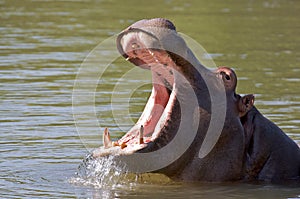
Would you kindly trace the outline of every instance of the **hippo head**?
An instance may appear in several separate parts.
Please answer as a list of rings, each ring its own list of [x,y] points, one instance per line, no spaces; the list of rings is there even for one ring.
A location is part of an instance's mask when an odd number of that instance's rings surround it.
[[[212,71],[204,67],[196,58],[185,42],[176,31],[175,26],[169,21],[165,19],[151,19],[138,21],[120,33],[117,39],[117,48],[124,58],[138,67],[151,70],[152,74],[153,87],[151,95],[139,120],[123,137],[112,143],[107,128],[103,135],[104,146],[94,150],[92,154],[93,158],[99,158],[107,156],[115,156],[117,160],[126,164],[129,171],[140,173],[145,172],[160,172],[177,179],[190,180],[222,181],[240,179],[243,168],[243,161],[245,157],[244,140],[244,131],[239,118],[249,110],[251,97],[242,98],[235,93],[237,78],[233,70],[226,67],[221,67]]]

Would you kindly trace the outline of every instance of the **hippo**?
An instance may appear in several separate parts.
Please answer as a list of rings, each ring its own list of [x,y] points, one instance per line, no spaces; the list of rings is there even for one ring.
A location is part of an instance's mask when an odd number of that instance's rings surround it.
[[[114,156],[117,162],[128,166],[128,171],[139,173],[147,172],[162,173],[174,180],[187,181],[219,182],[234,181],[262,181],[274,183],[288,181],[299,181],[300,171],[300,147],[278,127],[260,113],[254,105],[254,95],[250,94],[242,96],[236,93],[237,77],[234,71],[227,67],[219,67],[215,70],[211,70],[203,66],[177,32],[173,23],[166,19],[157,18],[138,21],[120,33],[117,38],[117,47],[121,55],[128,61],[139,67],[151,71],[153,86],[151,94],[143,112],[135,125],[119,140],[111,141],[109,129],[105,129],[103,135],[103,146],[92,151],[90,159],[97,159]]]

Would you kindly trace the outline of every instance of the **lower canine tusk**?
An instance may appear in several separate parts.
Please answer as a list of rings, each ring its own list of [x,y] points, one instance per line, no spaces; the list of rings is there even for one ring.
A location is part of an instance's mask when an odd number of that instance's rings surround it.
[[[144,138],[143,140],[144,132],[144,128],[142,124],[139,131],[139,144],[144,144]]]
[[[103,135],[103,140],[104,148],[108,148],[112,147],[112,143],[108,129],[109,128],[105,128]]]

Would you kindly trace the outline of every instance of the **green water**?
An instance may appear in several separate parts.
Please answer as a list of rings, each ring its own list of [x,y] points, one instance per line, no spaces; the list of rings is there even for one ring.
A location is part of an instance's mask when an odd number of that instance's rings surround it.
[[[88,126],[83,133],[77,133],[72,110],[72,95],[75,79],[81,64],[89,53],[102,41],[116,34],[134,22],[143,18],[164,17],[174,22],[178,31],[190,36],[203,46],[214,59],[217,66],[226,65],[234,68],[239,78],[238,92],[243,94],[254,93],[256,97],[256,105],[266,116],[277,124],[294,140],[300,142],[300,95],[299,91],[300,81],[300,22],[300,4],[298,0],[235,1],[231,0],[199,1],[118,1],[114,0],[106,1],[89,0],[84,1],[28,0],[0,0],[0,150],[1,154],[0,167],[0,193],[3,198],[160,198],[299,198],[300,188],[268,185],[222,184],[215,185],[170,183],[139,183],[101,188],[69,183],[87,150],[84,146],[93,147],[101,145],[100,130],[93,126]],[[126,122],[119,125],[112,116],[111,105],[112,88],[121,76],[133,67],[119,57],[109,67],[98,84],[95,99],[95,114],[101,126],[107,126],[111,128],[113,138],[119,137],[131,124]],[[129,112],[133,122],[139,117],[150,91],[149,81],[145,80],[133,94],[130,100]],[[112,51],[105,51],[101,57],[109,57]],[[121,105],[114,107],[121,111],[129,108]],[[88,112],[81,117],[88,120]],[[96,64],[102,67],[100,59]]]

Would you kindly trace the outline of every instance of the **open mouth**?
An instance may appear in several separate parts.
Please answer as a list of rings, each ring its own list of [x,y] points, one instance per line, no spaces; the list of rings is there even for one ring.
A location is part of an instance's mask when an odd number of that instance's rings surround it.
[[[191,132],[190,138],[187,141],[186,146],[189,146],[198,132],[198,125],[200,120],[199,115],[199,109],[210,118],[210,93],[215,93],[215,98],[220,98],[221,102],[216,103],[224,104],[223,96],[217,95],[219,93],[226,93],[221,89],[223,85],[227,89],[235,88],[236,84],[232,84],[231,80],[236,78],[227,67],[223,67],[219,68],[215,71],[210,71],[200,64],[183,40],[177,33],[174,26],[167,20],[155,21],[157,26],[152,26],[151,20],[146,22],[139,28],[139,21],[132,26],[121,32],[117,38],[117,47],[121,55],[128,61],[141,68],[151,70],[153,87],[152,92],[141,116],[137,122],[123,137],[116,141],[111,141],[109,133],[106,128],[103,134],[103,142],[104,146],[94,150],[93,156],[98,157],[110,155],[128,155],[136,152],[145,153],[155,151],[171,143],[174,137],[182,133]],[[209,92],[206,84],[211,85]]]
[[[117,40],[118,51],[129,61],[142,68],[151,70],[152,74],[152,83],[153,85],[152,92],[141,116],[137,122],[123,137],[116,141],[111,141],[108,129],[105,129],[103,136],[103,147],[94,151],[93,154],[94,157],[103,156],[110,154],[118,155],[119,154],[130,154],[136,152],[151,151],[160,148],[172,139],[170,135],[166,136],[164,132],[165,128],[170,120],[171,114],[176,104],[176,95],[174,89],[173,91],[175,80],[174,76],[176,65],[175,61],[171,57],[169,53],[161,47],[159,39],[150,33],[139,29],[130,29],[120,34]],[[153,146],[160,142],[157,146]]]

